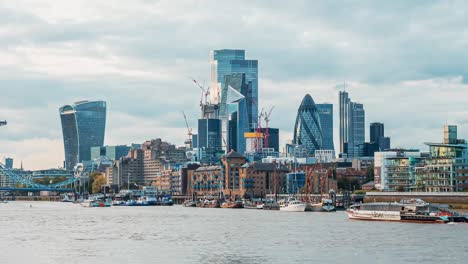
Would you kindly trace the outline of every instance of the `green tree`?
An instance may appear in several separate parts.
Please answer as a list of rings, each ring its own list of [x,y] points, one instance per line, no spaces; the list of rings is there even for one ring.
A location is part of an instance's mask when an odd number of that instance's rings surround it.
[[[374,165],[370,165],[367,169],[366,174],[366,182],[374,181]]]
[[[102,185],[106,184],[106,180],[105,176],[99,173],[93,173],[90,177],[92,184],[91,183],[92,189],[92,193],[99,193]]]

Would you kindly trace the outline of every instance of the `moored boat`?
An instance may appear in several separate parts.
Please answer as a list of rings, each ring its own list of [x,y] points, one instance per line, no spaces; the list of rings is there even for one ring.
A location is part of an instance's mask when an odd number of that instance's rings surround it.
[[[280,205],[280,211],[295,212],[304,212],[306,208],[306,204],[300,201],[296,200],[290,200],[290,201],[283,203],[285,204]]]
[[[183,205],[185,207],[195,207],[197,206],[197,202],[192,200],[188,200],[184,202]]]
[[[274,200],[268,200],[264,202],[262,206],[261,206],[263,210],[280,210],[280,206],[279,203]]]
[[[221,204],[221,208],[243,208],[243,206],[242,202],[238,201],[233,202],[231,201],[226,201]]]
[[[322,211],[327,212],[335,212],[336,210],[336,208],[332,200],[330,199],[323,199],[322,202]]]
[[[437,206],[430,204],[418,199],[419,200],[403,201],[399,203],[377,203],[357,204],[350,207],[347,211],[349,219],[360,220],[385,221],[398,221],[409,222],[432,223],[445,223],[452,221],[450,217],[454,220],[454,215],[446,210],[442,210]]]

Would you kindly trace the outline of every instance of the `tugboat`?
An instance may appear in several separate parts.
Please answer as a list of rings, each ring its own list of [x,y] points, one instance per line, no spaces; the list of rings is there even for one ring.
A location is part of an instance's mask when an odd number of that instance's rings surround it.
[[[349,219],[360,220],[387,221],[415,222],[424,223],[447,223],[452,221],[455,222],[466,222],[468,218],[456,214],[445,209],[441,209],[440,206],[430,204],[418,199],[412,200],[403,200],[398,203],[377,203],[357,204],[350,207],[347,211]]]

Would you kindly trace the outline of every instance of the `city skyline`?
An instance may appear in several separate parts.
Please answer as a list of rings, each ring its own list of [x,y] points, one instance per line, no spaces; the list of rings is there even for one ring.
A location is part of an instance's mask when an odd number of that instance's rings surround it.
[[[180,146],[186,138],[186,130],[180,111],[185,109],[191,126],[195,129],[199,115],[199,90],[186,78],[193,75],[200,83],[210,81],[209,53],[216,49],[243,49],[259,62],[259,108],[276,105],[270,126],[280,128],[280,146],[291,139],[297,108],[305,94],[310,94],[317,103],[329,102],[334,104],[334,150],[339,154],[338,94],[343,82],[354,101],[364,104],[366,111],[366,142],[369,138],[368,126],[373,122],[384,122],[386,135],[392,138],[392,146],[413,147],[426,151],[423,141],[441,142],[439,130],[447,123],[458,125],[459,138],[468,138],[468,100],[466,96],[468,73],[465,65],[467,35],[455,33],[467,30],[463,18],[455,11],[466,9],[463,2],[446,3],[436,2],[424,6],[406,3],[388,3],[381,7],[376,4],[348,6],[303,4],[292,7],[260,2],[252,9],[236,4],[224,3],[201,10],[191,3],[179,8],[168,2],[131,5],[115,1],[111,10],[107,4],[85,8],[77,3],[42,5],[19,1],[14,5],[7,2],[1,10],[10,19],[0,54],[0,86],[4,99],[0,108],[0,120],[8,120],[8,125],[0,128],[0,155],[15,158],[15,168],[23,161],[26,168],[35,169],[61,166],[63,162],[63,142],[57,108],[67,103],[84,99],[95,100],[101,99],[108,102],[108,121],[105,141],[107,145],[138,143],[158,137]],[[343,16],[333,15],[345,12],[366,12],[377,19],[379,31],[357,16]],[[226,8],[232,9],[234,14],[243,14],[236,28],[231,21],[237,21],[234,15],[206,16],[204,12],[214,14]],[[142,30],[128,25],[121,27],[120,19],[132,19]],[[225,39],[221,30],[232,26],[231,38]],[[178,34],[163,31],[167,24],[177,29]],[[290,13],[295,13],[297,19],[286,19]],[[412,12],[411,22],[405,12]],[[135,33],[145,36],[135,40]],[[434,56],[432,60],[425,55],[429,52]],[[428,15],[435,19],[426,21]],[[439,22],[442,27],[432,27]],[[197,39],[209,39],[206,43]],[[301,12],[308,9],[312,14]],[[175,98],[174,91],[180,91]]]

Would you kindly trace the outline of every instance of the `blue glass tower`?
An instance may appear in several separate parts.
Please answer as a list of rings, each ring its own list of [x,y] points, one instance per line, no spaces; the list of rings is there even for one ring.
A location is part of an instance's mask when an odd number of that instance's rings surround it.
[[[71,170],[78,162],[87,161],[91,159],[91,147],[98,146],[102,147],[104,143],[105,128],[106,120],[106,103],[103,101],[82,101],[69,105],[62,106],[59,110],[61,119],[65,153],[65,165],[66,169]]]
[[[226,96],[228,88],[225,84],[225,76],[238,73],[241,74],[245,74],[245,82],[249,87],[250,98],[246,100],[249,123],[249,128],[256,128],[258,112],[258,60],[245,60],[245,50],[236,50],[224,49],[222,50],[215,50],[211,52],[210,60],[211,68],[211,78],[212,88],[216,88],[211,92],[217,99],[220,104],[220,117],[224,119],[228,119]]]
[[[308,93],[303,99],[299,108],[296,120],[294,131],[294,136],[293,143],[298,145],[302,145],[306,150],[308,155],[312,156],[315,154],[315,150],[320,150],[323,146],[323,141],[321,125],[319,114],[317,107],[314,102],[311,96]]]
[[[322,130],[323,150],[334,150],[333,133],[333,104],[323,103],[325,104],[316,104],[318,111]]]

